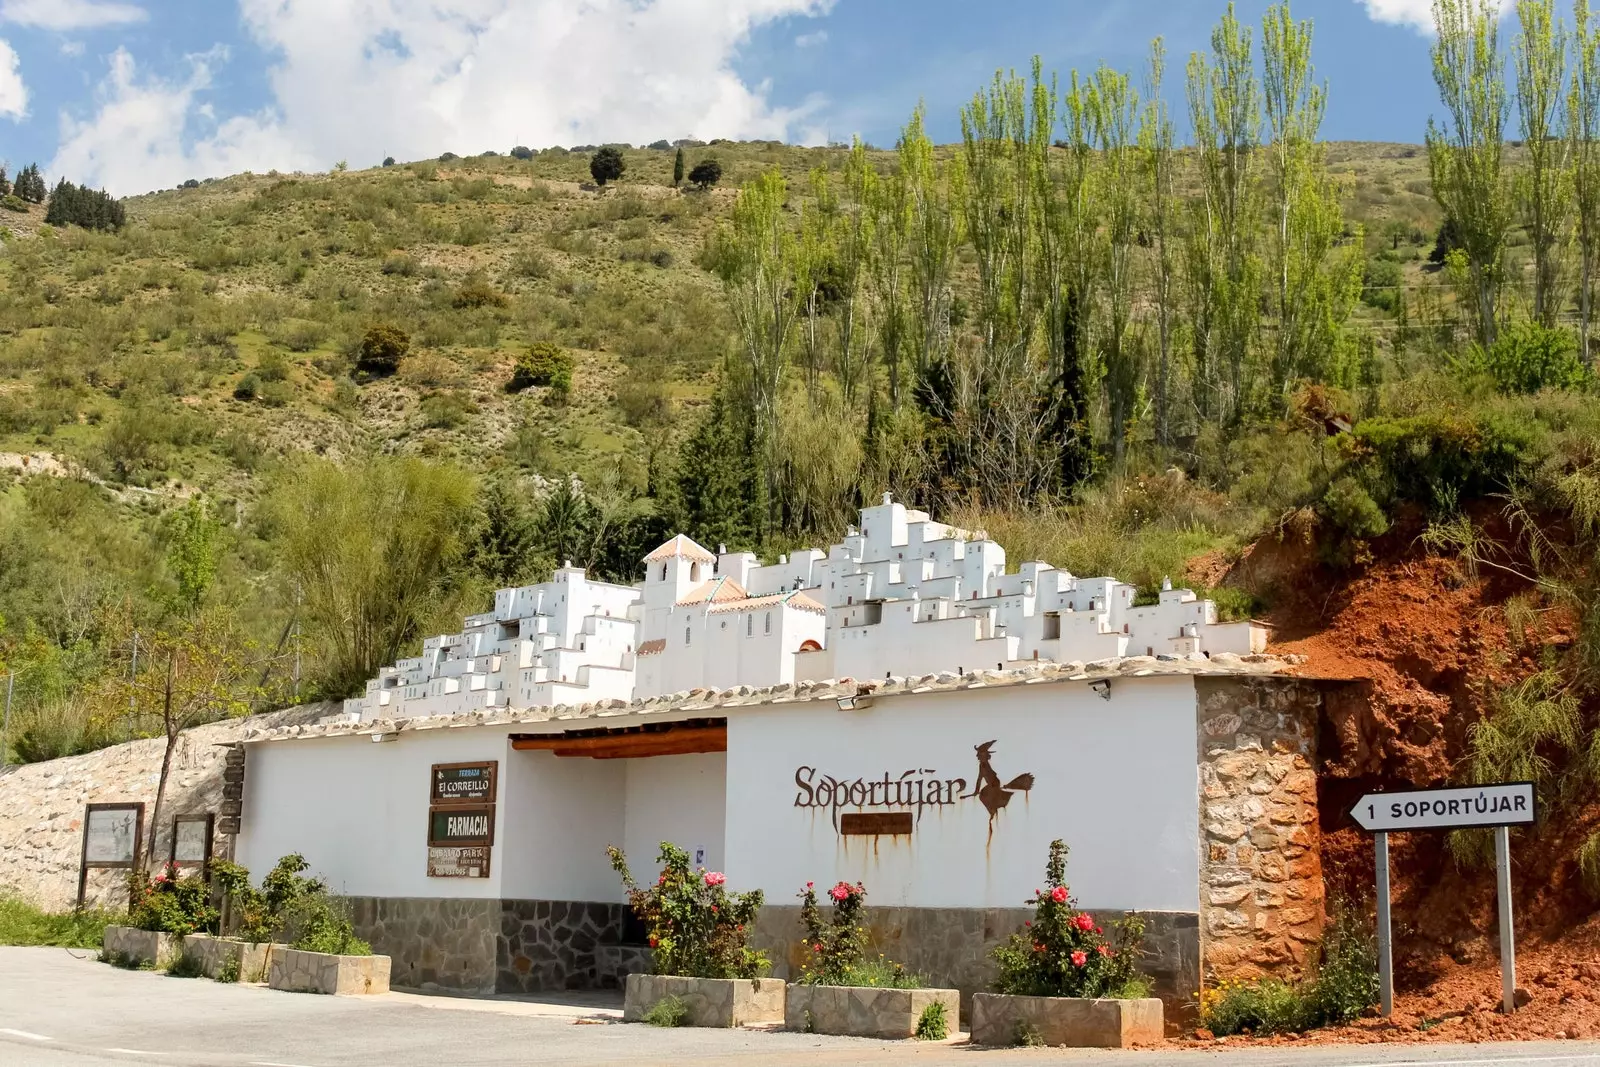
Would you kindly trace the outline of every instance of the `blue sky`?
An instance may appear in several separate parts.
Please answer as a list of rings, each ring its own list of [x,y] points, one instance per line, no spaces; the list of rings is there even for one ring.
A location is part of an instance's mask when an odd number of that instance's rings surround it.
[[[783,137],[795,141],[846,140],[852,133],[887,146],[919,98],[927,100],[931,132],[941,140],[958,136],[957,108],[1000,67],[1026,68],[1032,54],[1063,73],[1100,64],[1141,71],[1151,37],[1167,39],[1170,92],[1181,120],[1182,63],[1203,46],[1224,4],[1210,0],[1018,0],[985,4],[954,0],[133,0],[0,0],[0,156],[14,167],[38,159],[50,175],[104,184],[121,195],[245,169],[322,170],[342,159],[366,167],[391,154],[403,160],[456,151],[684,136]],[[1325,135],[1337,139],[1419,141],[1435,102],[1424,32],[1429,0],[1298,0],[1293,13],[1316,23],[1316,69],[1331,87]],[[1266,0],[1239,0],[1240,17],[1258,25]]]

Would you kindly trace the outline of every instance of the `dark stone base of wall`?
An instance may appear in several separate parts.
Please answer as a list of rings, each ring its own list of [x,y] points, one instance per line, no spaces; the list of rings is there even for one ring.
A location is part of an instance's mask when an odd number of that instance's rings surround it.
[[[502,902],[494,899],[400,898],[345,897],[358,936],[370,942],[375,953],[391,957],[391,986],[402,988],[477,993],[496,991],[496,939]]]
[[[962,996],[962,1016],[966,1019],[974,992],[989,992],[995,973],[991,952],[1034,915],[1030,908],[989,909],[874,907],[869,907],[870,951],[880,952],[923,977],[929,987],[958,989]],[[1194,913],[1140,912],[1146,924],[1145,950],[1142,970],[1154,980],[1153,994],[1164,1001],[1168,1023],[1180,1025],[1194,1017],[1194,992],[1200,985],[1199,917]],[[775,977],[787,978],[798,975],[805,953],[799,906],[767,905],[761,910],[751,944],[772,959]],[[1106,920],[1124,913],[1105,912]]]
[[[479,993],[527,993],[621,988],[628,972],[648,969],[650,953],[641,947],[620,945],[624,906],[593,902],[413,898],[348,898],[357,933],[393,961],[391,984],[397,987]],[[1033,915],[1030,909],[949,909],[874,907],[870,911],[872,952],[882,952],[923,977],[929,986],[961,991],[963,1018],[970,1009],[972,993],[988,990],[995,974],[991,952]],[[1193,1017],[1193,996],[1200,983],[1199,921],[1193,913],[1141,913],[1147,925],[1143,971],[1155,980],[1154,994],[1165,1001],[1168,1025],[1182,1025]],[[774,977],[789,978],[799,973],[804,953],[798,906],[768,905],[761,910],[751,944],[771,957]]]
[[[615,946],[621,937],[624,905],[588,902],[504,900],[501,906],[496,952],[495,992],[526,993],[566,990],[617,989],[623,984],[615,969],[623,957],[601,951],[604,946]]]

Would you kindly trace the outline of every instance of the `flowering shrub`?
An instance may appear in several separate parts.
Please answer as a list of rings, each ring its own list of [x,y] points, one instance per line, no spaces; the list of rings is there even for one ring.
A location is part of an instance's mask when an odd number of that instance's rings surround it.
[[[249,869],[228,861],[212,860],[212,877],[229,904],[233,930],[244,941],[259,944],[286,938],[295,949],[344,955],[371,955],[371,945],[356,937],[345,906],[329,896],[323,880],[303,874],[310,866],[300,853],[283,856],[262,881],[260,890],[251,885]]]
[[[656,883],[642,888],[633,880],[623,851],[612,846],[606,850],[628,893],[630,906],[649,931],[648,942],[654,950],[654,969],[656,974],[705,978],[754,978],[769,967],[768,958],[746,946],[748,935],[764,899],[760,890],[739,894],[728,894],[723,873],[691,870],[687,852],[662,841],[657,861],[664,867]]]
[[[1000,972],[994,987],[1001,994],[1062,997],[1140,997],[1148,993],[1148,982],[1137,971],[1137,957],[1144,933],[1143,921],[1132,915],[1112,924],[1113,936],[1107,937],[1101,924],[1088,914],[1077,910],[1065,881],[1068,848],[1060,839],[1051,843],[1046,870],[1046,889],[1036,890],[1027,903],[1035,908],[1034,918],[993,953]]]
[[[826,892],[832,911],[825,916],[819,905],[814,883],[808,883],[798,895],[802,902],[801,921],[806,931],[805,956],[798,981],[806,984],[840,986],[866,986],[896,988],[918,988],[920,981],[901,966],[880,956],[875,960],[866,959],[867,931],[865,919],[865,888],[861,883],[851,884],[841,881]]]
[[[217,910],[211,906],[209,885],[199,873],[184,878],[178,867],[170,863],[153,879],[147,879],[142,871],[136,871],[132,878],[133,899],[130,909],[130,923],[137,929],[184,935],[208,929],[217,921]]]

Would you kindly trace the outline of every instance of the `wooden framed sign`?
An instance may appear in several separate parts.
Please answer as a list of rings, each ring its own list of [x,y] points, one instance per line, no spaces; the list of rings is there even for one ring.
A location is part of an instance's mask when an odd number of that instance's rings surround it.
[[[487,846],[468,847],[429,847],[427,876],[446,878],[488,878],[490,871],[490,858],[491,848]]]
[[[431,774],[430,803],[434,805],[463,804],[492,804],[496,801],[497,778],[497,760],[467,763],[439,764],[433,765]]]
[[[131,869],[136,866],[141,847],[145,806],[142,802],[89,804],[85,806],[77,906],[81,911],[85,900],[89,869]]]
[[[429,811],[428,844],[430,848],[481,846],[487,848],[493,844],[495,805],[435,807]]]
[[[169,861],[178,866],[204,866],[212,857],[214,818],[213,813],[198,813],[174,816]]]

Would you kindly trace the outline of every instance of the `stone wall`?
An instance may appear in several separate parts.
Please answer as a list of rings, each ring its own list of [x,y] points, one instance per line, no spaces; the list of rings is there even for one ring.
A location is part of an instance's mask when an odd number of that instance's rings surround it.
[[[1320,858],[1316,776],[1316,742],[1323,697],[1322,684],[1289,678],[1197,678],[1201,842],[1201,942],[1205,980],[1273,974],[1291,978],[1312,961],[1321,935],[1325,896]]]
[[[76,901],[85,804],[144,801],[147,821],[152,817],[165,741],[161,737],[125,743],[87,754],[0,770],[0,893],[15,893],[39,906],[54,910],[70,908]],[[168,853],[172,815],[220,810],[225,746],[239,740],[246,729],[309,723],[338,709],[332,704],[315,704],[194,728],[181,736],[175,753],[155,843],[158,860]],[[126,907],[126,875],[120,870],[90,871],[87,901],[93,906]]]
[[[954,988],[961,992],[963,1017],[970,1010],[972,994],[990,990],[995,973],[991,952],[1033,916],[1032,908],[968,909],[869,907],[870,953],[882,953],[923,977],[929,987]],[[1142,969],[1155,980],[1155,995],[1167,1002],[1170,1013],[1182,1014],[1196,990],[1200,972],[1199,918],[1195,915],[1180,913],[1141,913],[1146,923],[1145,954]],[[751,946],[767,953],[773,964],[774,977],[789,978],[799,974],[805,951],[798,905],[769,905],[763,907],[756,924]],[[1123,912],[1101,912],[1103,918],[1119,917]]]
[[[496,992],[527,993],[566,990],[619,989],[616,954],[599,952],[602,945],[614,945],[620,940],[624,909],[622,904],[566,901],[501,900],[500,925],[496,948]]]
[[[489,994],[496,991],[496,951],[501,909],[499,899],[394,898],[346,897],[358,936],[372,944],[373,952],[391,957],[390,983],[401,988]]]

